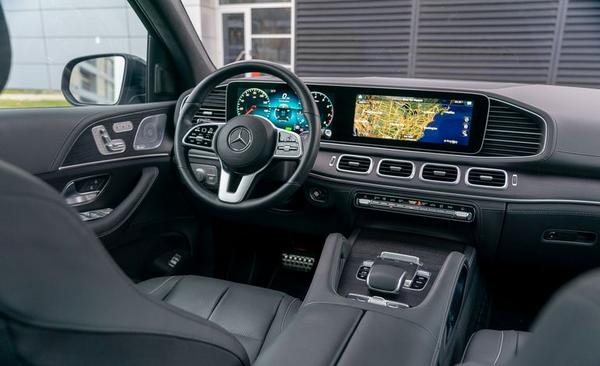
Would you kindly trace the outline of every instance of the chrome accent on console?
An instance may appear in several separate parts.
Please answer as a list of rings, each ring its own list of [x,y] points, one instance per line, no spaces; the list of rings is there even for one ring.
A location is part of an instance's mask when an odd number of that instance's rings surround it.
[[[414,163],[411,161],[406,160],[390,159],[385,158],[379,160],[376,171],[376,174],[383,177],[388,177],[398,179],[412,179],[415,175],[416,171],[416,167]],[[386,174],[380,173],[381,164],[384,162],[409,163],[412,167],[411,170],[411,174],[407,177],[397,176]]]
[[[391,308],[409,308],[411,307],[407,304],[399,302],[387,300],[379,296],[370,296],[353,293],[348,293],[348,298],[356,300],[362,302],[386,307]]]
[[[508,186],[508,173],[504,170],[500,169],[488,168],[475,167],[471,167],[466,171],[464,179],[467,186],[487,188],[494,189],[506,189]],[[480,184],[473,183],[469,182],[469,178],[470,172],[475,169],[484,171],[497,172],[501,172],[504,176],[504,186],[492,186]],[[493,180],[493,177],[490,179]]]
[[[368,175],[371,173],[373,166],[373,160],[371,157],[359,155],[347,154],[341,154],[338,159],[337,162],[336,166],[336,170],[343,172],[345,172],[355,174]],[[365,171],[363,172],[350,170],[348,169],[340,168],[340,164],[345,157],[347,158],[351,158],[368,159],[369,161],[369,168]]]
[[[422,266],[423,264],[420,260],[420,258],[415,256],[404,254],[392,252],[382,251],[379,257],[383,259],[387,259],[391,260],[400,261],[417,265],[418,266]]]
[[[420,169],[419,178],[419,179],[426,182],[430,182],[442,184],[448,184],[455,185],[459,183],[460,181],[461,175],[461,171],[459,167],[455,165],[446,164],[432,163],[423,163]],[[457,173],[457,178],[453,181],[441,181],[437,180],[427,179],[423,177],[423,172],[426,166],[428,166],[429,165],[433,165],[443,167],[448,167],[455,168]]]

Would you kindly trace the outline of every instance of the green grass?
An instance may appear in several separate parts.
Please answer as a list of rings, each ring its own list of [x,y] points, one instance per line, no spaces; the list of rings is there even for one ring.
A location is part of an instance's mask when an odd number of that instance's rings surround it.
[[[72,106],[65,100],[38,100],[40,101],[32,100],[14,100],[0,99],[0,108],[40,108],[55,107],[59,107]]]
[[[35,89],[4,89],[2,93],[0,94],[32,94],[43,95],[50,94],[54,95],[57,94],[61,94],[61,90],[57,90]]]

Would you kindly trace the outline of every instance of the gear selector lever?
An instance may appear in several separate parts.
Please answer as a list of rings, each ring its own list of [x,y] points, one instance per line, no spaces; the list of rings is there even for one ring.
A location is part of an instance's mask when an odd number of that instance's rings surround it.
[[[389,252],[382,252],[374,261],[369,271],[366,281],[368,287],[371,291],[392,294],[398,294],[404,285],[406,279],[412,279],[415,275],[417,271],[422,265],[418,257]]]

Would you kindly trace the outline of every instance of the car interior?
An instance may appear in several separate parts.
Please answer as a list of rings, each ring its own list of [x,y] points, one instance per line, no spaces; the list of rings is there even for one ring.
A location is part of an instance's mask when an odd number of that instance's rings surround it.
[[[215,67],[180,1],[129,1],[147,30],[148,59],[120,52],[78,56],[61,68],[61,90],[71,107],[0,109],[0,365],[465,365],[599,365],[600,359],[596,336],[600,335],[600,283],[598,237],[600,230],[600,126],[597,120],[600,90],[566,86],[485,81],[382,77],[300,76],[279,63],[256,59],[241,60]],[[122,71],[117,94],[93,100],[73,85],[103,62]],[[12,58],[10,34],[0,1],[0,91],[9,79]]]

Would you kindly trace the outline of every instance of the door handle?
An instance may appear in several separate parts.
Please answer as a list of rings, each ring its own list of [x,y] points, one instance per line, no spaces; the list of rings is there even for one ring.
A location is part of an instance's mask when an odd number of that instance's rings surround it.
[[[67,204],[71,206],[78,206],[90,203],[97,199],[107,185],[109,178],[107,174],[75,179],[66,184],[62,192],[63,195]]]
[[[135,211],[144,199],[154,184],[159,174],[159,169],[155,167],[147,167],[142,170],[141,176],[136,185],[126,198],[107,215],[103,217],[88,222],[89,227],[96,232],[97,236],[101,237],[110,234],[119,228]]]

